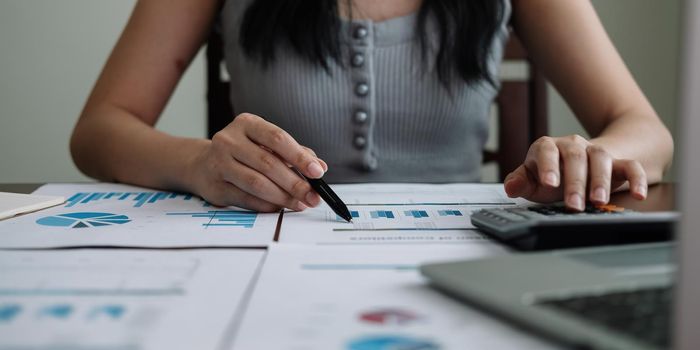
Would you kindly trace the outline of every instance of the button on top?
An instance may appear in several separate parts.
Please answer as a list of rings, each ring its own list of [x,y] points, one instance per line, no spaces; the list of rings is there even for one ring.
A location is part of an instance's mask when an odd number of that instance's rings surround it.
[[[359,110],[355,112],[354,117],[354,121],[359,124],[363,124],[368,118],[368,114],[364,111],[363,110]]]
[[[357,53],[353,55],[351,59],[351,63],[353,67],[359,67],[363,66],[365,60],[364,55],[360,53]]]
[[[364,163],[364,169],[367,171],[373,171],[377,169],[378,165],[377,159],[374,157],[373,157],[369,159],[365,165]]]
[[[365,137],[361,135],[356,135],[353,141],[354,145],[357,149],[363,149],[366,145],[367,141]]]
[[[369,92],[369,86],[365,83],[360,83],[356,85],[355,89],[355,93],[360,96],[366,96]]]
[[[368,29],[363,26],[359,26],[357,27],[356,27],[353,34],[355,39],[362,39],[368,36]]]

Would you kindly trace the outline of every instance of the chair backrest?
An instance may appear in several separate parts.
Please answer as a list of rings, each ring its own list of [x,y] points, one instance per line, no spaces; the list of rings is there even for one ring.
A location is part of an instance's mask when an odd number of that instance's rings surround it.
[[[545,78],[531,63],[526,52],[516,37],[512,36],[507,44],[504,58],[506,63],[516,62],[526,67],[527,76],[522,80],[507,79],[502,81],[501,90],[495,101],[498,109],[498,150],[484,150],[484,163],[497,162],[499,169],[499,177],[501,181],[523,161],[531,143],[538,138],[547,134],[547,94]],[[233,108],[230,102],[228,77],[223,66],[223,43],[218,26],[215,26],[208,40],[206,52],[207,76],[208,134],[210,138],[229,123],[234,116]]]
[[[230,88],[227,74],[223,66],[224,58],[224,47],[221,32],[220,23],[217,21],[213,27],[207,41],[206,52],[207,95],[207,129],[208,137],[212,138],[214,134],[222,129],[230,123],[234,116],[233,106],[231,105],[229,96]]]
[[[502,79],[500,91],[496,99],[498,126],[498,150],[484,150],[484,163],[495,162],[499,165],[499,177],[501,181],[511,172],[517,168],[524,160],[530,145],[541,136],[545,136],[548,132],[547,103],[547,88],[546,81],[542,73],[532,63],[527,53],[517,38],[512,34],[506,46],[504,58],[504,64],[514,64],[524,67],[525,76],[517,79],[509,78]]]

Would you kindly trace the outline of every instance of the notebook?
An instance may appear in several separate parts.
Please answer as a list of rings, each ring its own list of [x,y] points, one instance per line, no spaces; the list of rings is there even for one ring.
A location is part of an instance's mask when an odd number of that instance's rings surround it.
[[[62,204],[66,201],[64,197],[27,194],[0,192],[0,220],[6,219],[18,215],[39,210]]]

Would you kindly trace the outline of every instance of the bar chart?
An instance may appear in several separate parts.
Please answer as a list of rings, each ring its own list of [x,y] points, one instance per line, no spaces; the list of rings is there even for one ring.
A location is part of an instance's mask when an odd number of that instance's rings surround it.
[[[201,212],[170,212],[165,214],[169,216],[184,216],[194,218],[200,218],[207,221],[201,224],[204,227],[230,227],[253,228],[256,220],[257,214],[256,212],[233,210],[211,210],[213,211]]]
[[[125,249],[103,249],[97,250],[7,251],[0,255],[0,349],[64,349],[127,350],[216,348],[264,253],[256,250],[221,250],[203,249],[187,251],[152,251]]]
[[[126,246],[149,247],[180,247],[203,246],[256,247],[265,246],[272,241],[280,213],[259,213],[232,206],[217,207],[194,195],[173,192],[151,191],[137,187],[118,184],[51,184],[42,187],[36,194],[58,195],[68,199],[65,204],[19,217],[9,221],[0,222],[0,248],[32,248],[68,246]]]
[[[439,206],[397,206],[388,204],[368,206],[349,205],[353,219],[352,223],[347,223],[341,218],[329,211],[326,214],[327,221],[334,223],[333,231],[385,231],[389,230],[404,231],[433,231],[456,230],[473,229],[468,217],[463,214],[472,211],[469,207]]]
[[[73,207],[82,204],[90,204],[94,202],[112,200],[128,202],[133,202],[133,207],[137,208],[145,205],[157,203],[158,201],[173,200],[180,200],[189,201],[193,199],[193,195],[173,192],[160,192],[147,191],[143,192],[79,192],[74,194],[67,199],[65,207]],[[207,202],[203,206],[210,206]]]

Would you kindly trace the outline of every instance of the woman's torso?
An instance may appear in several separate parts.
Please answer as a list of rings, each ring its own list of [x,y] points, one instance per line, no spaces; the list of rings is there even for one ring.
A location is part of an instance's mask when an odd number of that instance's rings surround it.
[[[436,75],[434,55],[426,55],[425,64],[419,46],[414,38],[417,15],[413,14],[376,23],[369,20],[344,21],[341,27],[342,65],[330,60],[328,72],[283,46],[277,48],[275,61],[265,68],[245,55],[239,45],[240,23],[250,0],[227,0],[222,15],[226,63],[231,79],[231,100],[235,114],[247,112],[259,115],[287,131],[301,144],[311,148],[329,164],[329,171],[324,178],[330,182],[471,182],[479,180],[483,146],[488,135],[488,117],[496,89],[484,81],[470,85],[460,81],[452,84],[449,92]],[[510,13],[508,5],[504,22],[493,43],[489,65],[492,76],[496,76],[507,32],[505,23]],[[436,35],[433,26],[427,25],[428,37]]]

